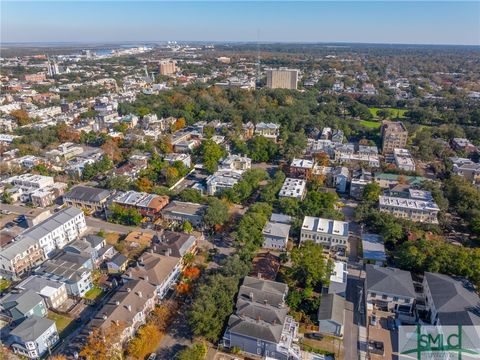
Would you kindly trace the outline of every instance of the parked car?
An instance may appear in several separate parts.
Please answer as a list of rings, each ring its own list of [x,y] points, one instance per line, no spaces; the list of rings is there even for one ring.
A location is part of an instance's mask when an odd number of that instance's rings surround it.
[[[322,340],[323,336],[318,333],[306,333],[305,336],[306,338],[318,340]]]

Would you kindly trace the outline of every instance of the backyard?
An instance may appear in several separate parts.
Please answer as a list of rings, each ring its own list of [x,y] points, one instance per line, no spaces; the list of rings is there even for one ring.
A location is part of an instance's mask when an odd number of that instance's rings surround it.
[[[49,319],[55,321],[56,326],[59,333],[61,337],[65,337],[65,334],[63,334],[64,330],[67,329],[74,319],[67,316],[63,315],[50,311],[49,310],[47,317]]]

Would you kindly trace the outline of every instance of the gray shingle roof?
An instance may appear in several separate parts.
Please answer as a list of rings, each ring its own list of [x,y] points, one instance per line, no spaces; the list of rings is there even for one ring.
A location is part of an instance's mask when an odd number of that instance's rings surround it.
[[[344,321],[345,300],[340,296],[336,294],[324,294],[321,299],[321,303],[318,312],[318,320],[333,320],[338,323],[343,325]]]
[[[229,331],[232,333],[240,334],[249,337],[266,341],[277,343],[280,341],[282,331],[283,327],[283,324],[279,324],[273,325],[260,320],[258,321],[253,319],[247,318],[242,318],[235,314],[230,316],[228,323]]]
[[[111,194],[108,190],[90,187],[82,186],[78,186],[74,188],[69,192],[64,194],[64,198],[69,198],[80,201],[89,202],[99,202],[107,198]]]
[[[259,278],[255,277],[246,276],[241,287],[239,291],[238,298],[250,299],[251,295],[253,296],[253,301],[263,303],[267,301],[268,304],[276,306],[284,302],[284,297],[288,290],[288,286],[286,284]]]
[[[128,258],[122,254],[121,253],[117,253],[111,258],[109,262],[110,262],[120,267],[121,266],[126,262],[128,261]]]
[[[441,325],[455,325],[459,324],[466,325],[480,325],[480,297],[476,294],[472,285],[464,279],[452,277],[447,275],[425,272],[425,279],[432,296],[432,300],[437,311]]]
[[[375,265],[367,264],[366,267],[366,274],[365,287],[367,291],[370,291],[405,297],[414,298],[416,297],[412,279],[410,272],[394,268],[384,267],[380,267]]]
[[[16,308],[20,313],[25,314],[28,312],[38,304],[44,301],[41,296],[37,294],[34,290],[28,289],[29,290],[22,291],[18,293],[10,293],[1,299],[2,306],[6,307],[7,309]]]
[[[54,321],[46,318],[42,318],[37,316],[32,316],[26,319],[10,332],[10,335],[15,336],[20,338],[26,342],[31,341],[35,341],[53,325],[55,325]]]

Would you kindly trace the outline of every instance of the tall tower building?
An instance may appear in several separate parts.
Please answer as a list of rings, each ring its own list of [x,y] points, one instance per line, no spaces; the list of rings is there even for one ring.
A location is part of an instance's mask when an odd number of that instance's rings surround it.
[[[164,60],[166,61],[160,61],[159,66],[159,71],[160,75],[171,75],[175,73],[176,73],[176,65],[174,61],[168,61]]]
[[[405,148],[408,138],[408,132],[404,124],[401,122],[384,121],[382,125],[381,131],[382,139],[382,150],[383,154],[392,154],[395,148]]]
[[[279,88],[284,89],[297,89],[298,75],[299,71],[295,69],[266,69],[267,79],[267,87],[273,89]]]

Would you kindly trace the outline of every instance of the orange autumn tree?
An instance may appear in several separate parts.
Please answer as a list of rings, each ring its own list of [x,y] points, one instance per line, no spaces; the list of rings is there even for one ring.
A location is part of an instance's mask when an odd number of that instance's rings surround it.
[[[159,341],[163,335],[156,325],[152,323],[148,323],[139,329],[136,335],[128,344],[127,349],[127,353],[131,356],[136,359],[143,359],[150,353],[154,352],[156,349]]]
[[[80,352],[79,356],[92,360],[109,360],[117,357],[119,349],[117,345],[119,343],[121,334],[125,328],[124,324],[115,324],[113,323],[108,329],[103,331],[97,328],[94,328],[88,337],[85,346]]]
[[[189,279],[190,280],[194,280],[198,278],[200,274],[200,269],[196,267],[189,267],[183,271],[183,276]]]
[[[178,119],[177,120],[175,123],[175,130],[177,130],[177,131],[181,129],[185,128],[186,124],[186,122],[185,118],[182,117]]]

